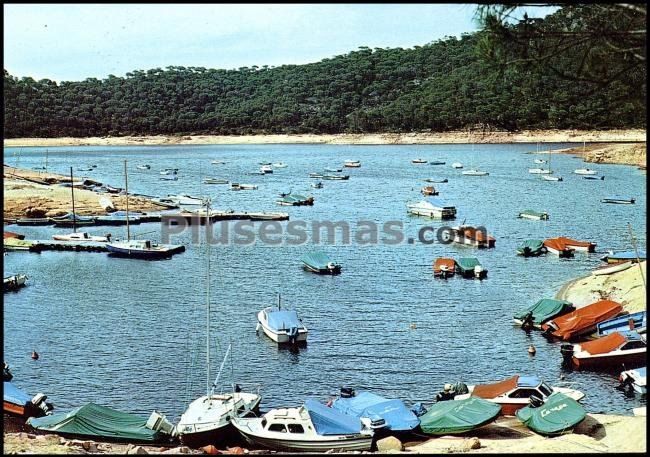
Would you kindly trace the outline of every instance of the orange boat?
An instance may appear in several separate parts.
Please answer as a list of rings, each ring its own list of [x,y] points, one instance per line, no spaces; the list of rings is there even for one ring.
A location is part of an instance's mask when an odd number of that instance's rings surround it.
[[[455,260],[450,258],[437,258],[433,266],[434,277],[438,277],[445,278],[455,275]]]
[[[558,237],[556,239],[564,243],[568,247],[577,251],[593,253],[594,252],[597,244],[593,242],[584,241],[580,241],[565,237]]]
[[[4,231],[4,239],[13,238],[21,240],[22,240],[26,237],[24,235],[12,232],[6,231]]]
[[[616,332],[610,334],[591,341],[577,344],[562,344],[561,351],[566,362],[570,361],[575,367],[582,368],[618,368],[623,365],[627,368],[637,366],[641,366],[645,364],[646,356],[646,343],[638,334],[631,332],[625,334]]]
[[[434,186],[426,186],[421,189],[421,193],[426,196],[434,196],[439,195],[439,193],[435,188]]]
[[[622,305],[614,301],[608,300],[602,300],[580,308],[572,312],[561,316],[542,324],[541,329],[546,333],[563,340],[568,341],[579,336],[591,333],[595,330],[597,324],[620,314],[623,310]]]
[[[488,235],[486,229],[480,229],[470,226],[462,225],[451,229],[450,230],[451,240],[456,243],[469,245],[481,248],[494,248],[496,239],[493,237]]]
[[[543,243],[544,247],[546,247],[547,251],[560,257],[563,258],[573,257],[574,255],[575,249],[565,243],[562,238],[553,238],[551,239],[546,239]]]

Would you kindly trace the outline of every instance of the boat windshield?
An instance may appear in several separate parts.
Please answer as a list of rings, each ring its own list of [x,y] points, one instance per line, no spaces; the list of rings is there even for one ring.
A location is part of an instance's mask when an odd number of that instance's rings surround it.
[[[547,384],[544,382],[542,382],[539,387],[539,389],[543,395],[547,397],[551,395],[553,393],[553,389]]]

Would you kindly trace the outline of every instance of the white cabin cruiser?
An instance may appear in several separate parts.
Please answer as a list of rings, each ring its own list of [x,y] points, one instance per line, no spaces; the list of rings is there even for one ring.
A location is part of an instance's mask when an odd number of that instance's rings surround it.
[[[445,204],[440,199],[428,198],[417,203],[408,204],[407,209],[410,214],[434,218],[447,219],[454,219],[456,216],[456,208],[453,206]]]
[[[102,236],[92,236],[85,232],[76,232],[68,234],[53,235],[52,238],[58,241],[65,241],[88,242],[110,242],[110,235]]]

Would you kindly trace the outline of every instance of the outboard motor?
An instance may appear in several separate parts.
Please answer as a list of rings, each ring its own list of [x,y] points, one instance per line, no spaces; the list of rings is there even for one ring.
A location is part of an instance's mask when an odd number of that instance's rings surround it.
[[[327,265],[327,269],[330,271],[334,271],[336,268],[334,263],[332,262],[328,262]]]
[[[474,272],[475,278],[480,279],[481,279],[483,271],[483,270],[482,266],[478,265],[477,264],[474,268]]]
[[[39,416],[52,414],[53,407],[51,403],[46,403],[47,396],[42,393],[37,393],[31,400],[31,404],[33,405],[34,409],[38,411]]]
[[[288,332],[289,340],[289,341],[291,344],[295,344],[297,342],[298,332],[298,328],[296,327],[291,327]]]
[[[415,417],[419,417],[423,415],[428,411],[420,401],[412,406],[410,410],[417,416]]]
[[[161,414],[154,410],[147,421],[145,427],[150,429],[156,431],[173,436],[175,436],[176,432],[176,427],[167,420],[165,416]]]
[[[10,371],[9,365],[6,363],[4,363],[3,376],[3,381],[6,382],[11,381],[11,380],[13,377],[12,373]]]
[[[341,398],[350,398],[355,396],[355,393],[353,388],[343,387],[342,386],[340,394]]]
[[[543,399],[538,396],[534,394],[532,395],[531,395],[529,399],[530,407],[532,408],[536,408],[543,405],[544,403]]]
[[[567,343],[569,344],[562,344],[560,350],[562,356],[565,363],[570,364],[573,356],[574,349],[573,344]]]

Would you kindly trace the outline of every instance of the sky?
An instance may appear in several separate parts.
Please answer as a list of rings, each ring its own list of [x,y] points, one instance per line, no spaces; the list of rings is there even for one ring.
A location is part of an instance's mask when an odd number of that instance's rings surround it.
[[[29,76],[37,80],[46,78],[56,81],[80,81],[91,77],[103,79],[110,74],[120,77],[131,71],[176,66],[233,69],[246,66],[273,66],[314,62],[355,50],[362,46],[387,48],[420,46],[447,36],[457,36],[479,30],[474,17],[476,5],[467,4],[174,4],[4,4],[4,69],[16,77]]]

